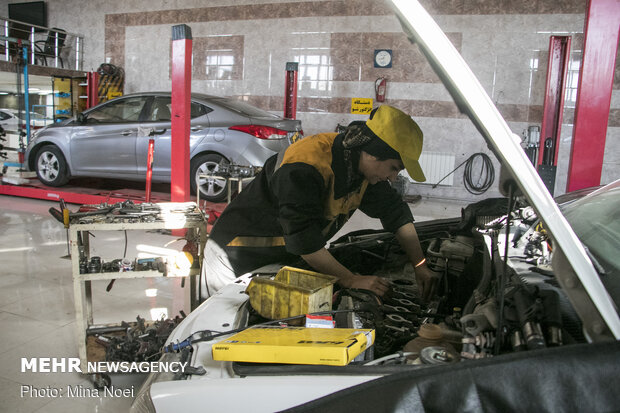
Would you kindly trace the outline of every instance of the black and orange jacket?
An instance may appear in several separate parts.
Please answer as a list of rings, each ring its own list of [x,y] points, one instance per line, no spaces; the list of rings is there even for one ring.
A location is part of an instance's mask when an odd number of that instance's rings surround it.
[[[221,246],[227,253],[237,276],[261,266],[277,262],[286,263],[300,255],[312,253],[324,247],[327,242],[358,208],[371,217],[380,219],[385,229],[394,232],[403,225],[413,220],[409,207],[386,181],[371,185],[361,175],[347,184],[342,142],[343,136],[335,133],[326,133],[304,138],[293,144],[279,157],[275,155],[267,160],[262,170],[246,189],[241,192],[225,210],[216,223],[210,234],[210,238]]]

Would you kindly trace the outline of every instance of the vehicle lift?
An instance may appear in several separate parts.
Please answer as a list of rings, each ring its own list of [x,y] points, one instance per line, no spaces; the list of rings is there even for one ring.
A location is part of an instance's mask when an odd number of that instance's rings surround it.
[[[149,202],[190,201],[189,172],[189,139],[179,139],[178,136],[189,135],[189,121],[191,73],[191,31],[187,25],[173,26],[173,50],[182,50],[173,54],[173,74],[181,70],[181,75],[173,77],[172,107],[180,115],[173,117],[173,145],[172,152],[175,160],[188,158],[186,162],[172,162],[172,196],[168,193],[151,191],[151,181],[147,179],[146,190],[120,188],[116,189],[105,189],[71,186],[59,188],[45,186],[33,176],[24,177],[23,156],[30,137],[30,128],[29,111],[26,109],[26,123],[25,144],[20,144],[20,148],[5,147],[0,143],[0,160],[9,158],[4,150],[18,152],[18,163],[4,162],[0,174],[3,182],[0,186],[0,194],[55,201],[62,200],[67,203],[78,204],[87,204],[116,203],[129,200],[135,203]],[[23,66],[25,107],[29,108],[28,95],[28,75],[27,50],[24,46]],[[90,74],[89,81],[89,96],[96,99],[95,86],[98,76]],[[153,145],[149,144],[148,169],[152,167]],[[5,176],[9,167],[16,168],[19,173],[13,176]],[[187,181],[180,186],[175,183],[180,175]],[[89,107],[96,104],[97,100],[89,100]],[[147,170],[147,178],[153,175]],[[0,142],[5,141],[0,133]],[[184,143],[187,148],[179,149]],[[176,173],[174,169],[182,169]],[[183,91],[175,93],[177,89]]]

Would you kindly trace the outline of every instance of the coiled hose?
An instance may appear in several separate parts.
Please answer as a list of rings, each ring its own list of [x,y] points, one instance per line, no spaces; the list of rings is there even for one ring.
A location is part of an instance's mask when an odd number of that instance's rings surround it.
[[[467,191],[475,195],[479,195],[487,191],[493,184],[495,177],[495,171],[491,159],[485,153],[479,152],[472,155],[466,160],[459,165],[435,184],[433,185],[433,189],[437,187],[442,181],[452,174],[459,168],[465,164],[465,168],[463,178],[464,185]],[[474,171],[473,169],[475,161],[479,156],[482,160],[480,165],[479,176],[476,182],[474,182]]]
[[[490,188],[494,181],[495,177],[495,171],[491,159],[484,153],[479,152],[474,154],[467,159],[465,163],[465,168],[463,176],[463,179],[466,190],[472,194],[477,195],[484,193]],[[478,179],[476,183],[474,183],[473,168],[477,157],[482,158],[478,175]]]

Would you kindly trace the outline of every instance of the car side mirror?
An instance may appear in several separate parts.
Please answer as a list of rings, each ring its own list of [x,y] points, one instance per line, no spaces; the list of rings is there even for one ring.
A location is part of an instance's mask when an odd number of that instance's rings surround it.
[[[78,113],[76,119],[79,124],[82,124],[86,123],[87,117],[86,115],[82,113]]]

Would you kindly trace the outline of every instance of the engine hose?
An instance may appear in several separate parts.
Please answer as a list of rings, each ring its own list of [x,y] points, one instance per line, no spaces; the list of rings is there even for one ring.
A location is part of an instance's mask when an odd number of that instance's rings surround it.
[[[463,176],[464,186],[468,192],[475,195],[479,195],[487,191],[493,183],[495,179],[495,171],[491,159],[484,153],[479,152],[474,154],[467,159]],[[480,169],[478,173],[478,178],[476,183],[474,183],[473,168],[477,157],[481,157],[481,162]]]

